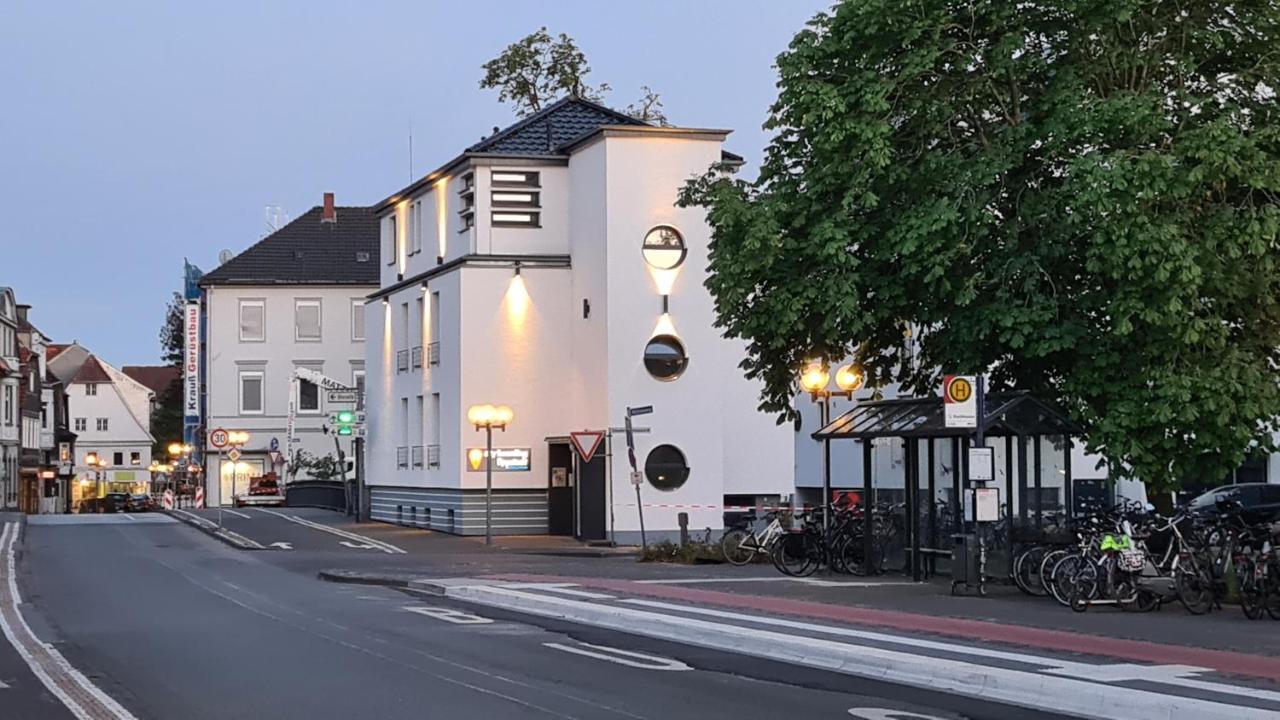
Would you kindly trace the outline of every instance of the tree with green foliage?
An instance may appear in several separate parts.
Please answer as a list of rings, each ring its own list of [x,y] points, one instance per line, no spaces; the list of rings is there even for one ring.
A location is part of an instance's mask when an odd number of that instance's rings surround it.
[[[900,383],[916,393],[937,393],[940,371],[988,373],[995,389],[1024,388],[1057,402],[1086,426],[1088,448],[1103,455],[1113,473],[1132,475],[1157,488],[1223,477],[1250,452],[1270,451],[1280,405],[1277,371],[1280,343],[1280,128],[1275,85],[1280,77],[1280,14],[1274,3],[1209,0],[1183,4],[1148,0],[917,0],[845,1],[814,18],[778,59],[780,92],[765,127],[775,133],[756,181],[711,172],[682,189],[681,204],[706,207],[713,233],[708,284],[725,334],[747,341],[746,375],[764,382],[761,409],[790,417],[797,369],[808,358],[859,357],[874,384]]]
[[[153,456],[159,458],[167,457],[167,447],[169,443],[183,438],[184,422],[182,381],[180,377],[159,393],[156,399],[157,405],[151,416],[151,432],[156,441],[153,447]],[[183,311],[185,302],[180,293],[174,292],[167,306],[165,320],[160,329],[161,356],[164,363],[181,368],[185,349],[185,337]]]
[[[513,102],[518,116],[523,117],[533,114],[565,96],[576,97],[602,104],[611,87],[606,82],[594,87],[585,79],[591,70],[584,53],[569,35],[562,33],[553,38],[545,26],[507,47],[500,54],[483,65],[485,74],[479,84],[482,89],[499,89],[499,102]],[[625,113],[643,121],[662,126],[669,125],[659,94],[646,85],[641,88],[642,95],[639,101],[628,106]]]

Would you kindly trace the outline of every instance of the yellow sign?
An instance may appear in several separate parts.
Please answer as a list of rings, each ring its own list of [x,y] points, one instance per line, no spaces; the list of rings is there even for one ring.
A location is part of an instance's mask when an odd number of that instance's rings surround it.
[[[972,385],[968,379],[964,377],[953,377],[947,387],[947,396],[950,401],[956,403],[963,403],[968,401],[972,397],[973,391]]]
[[[978,412],[975,385],[977,381],[977,376],[962,376],[948,375],[943,377],[944,426],[948,428],[975,428],[978,424]]]

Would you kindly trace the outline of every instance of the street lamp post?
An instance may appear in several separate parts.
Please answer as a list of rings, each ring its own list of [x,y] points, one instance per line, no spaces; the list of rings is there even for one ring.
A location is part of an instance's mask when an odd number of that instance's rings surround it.
[[[227,445],[237,454],[237,459],[232,460],[232,502],[235,503],[236,491],[236,480],[238,473],[239,462],[238,457],[239,453],[239,449],[248,443],[251,435],[245,431],[227,431]],[[223,504],[220,499],[218,506],[218,526],[220,530],[223,526]],[[222,472],[220,463],[219,472]],[[229,450],[228,456],[231,454]]]
[[[495,427],[504,431],[513,418],[513,412],[510,407],[503,405],[497,406],[485,404],[470,406],[467,415],[468,420],[478,430],[484,429],[486,437],[486,448],[484,457],[486,486],[485,491],[485,545],[492,546],[492,483],[493,461],[492,432]]]
[[[181,467],[186,468],[188,463],[184,461],[188,459],[193,450],[191,445],[175,441],[170,443],[166,448],[170,457],[170,465],[175,468]],[[180,506],[180,495],[176,483],[175,473],[171,470],[169,473],[169,483],[174,493],[176,506]],[[184,482],[186,477],[184,473]]]
[[[804,368],[800,377],[800,385],[820,407],[820,426],[824,427],[830,423],[830,405],[833,397],[852,398],[852,394],[865,384],[865,373],[862,367],[853,363],[845,364],[838,369],[835,375],[836,390],[829,389],[830,373],[826,362],[812,361]],[[831,459],[829,438],[822,438],[823,450],[823,531],[829,530],[831,521],[830,505],[831,501]],[[864,498],[864,511],[869,512],[869,498]]]

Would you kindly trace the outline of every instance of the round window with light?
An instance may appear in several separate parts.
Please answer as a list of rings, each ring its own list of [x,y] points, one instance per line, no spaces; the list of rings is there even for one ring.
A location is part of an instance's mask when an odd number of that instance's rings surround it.
[[[647,481],[656,489],[664,491],[673,491],[683,486],[689,477],[690,469],[684,454],[680,449],[673,445],[663,444],[652,449],[646,457],[644,471]]]
[[[675,336],[667,334],[660,334],[650,339],[644,350],[644,364],[647,371],[656,379],[667,381],[674,380],[682,374],[688,365],[688,358],[683,345]]]
[[[685,261],[687,250],[682,234],[675,228],[667,225],[660,225],[653,228],[645,235],[642,250],[645,261],[652,267],[659,270],[670,270],[678,267]]]

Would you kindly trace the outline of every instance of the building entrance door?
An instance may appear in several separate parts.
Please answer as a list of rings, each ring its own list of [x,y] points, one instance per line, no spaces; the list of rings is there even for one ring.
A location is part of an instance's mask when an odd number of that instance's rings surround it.
[[[606,470],[606,458],[604,453],[598,451],[589,463],[577,462],[578,474],[576,486],[578,497],[578,538],[584,540],[606,540],[607,515]]]
[[[548,534],[570,536],[575,534],[574,458],[571,446],[564,442],[551,442],[548,446]]]

